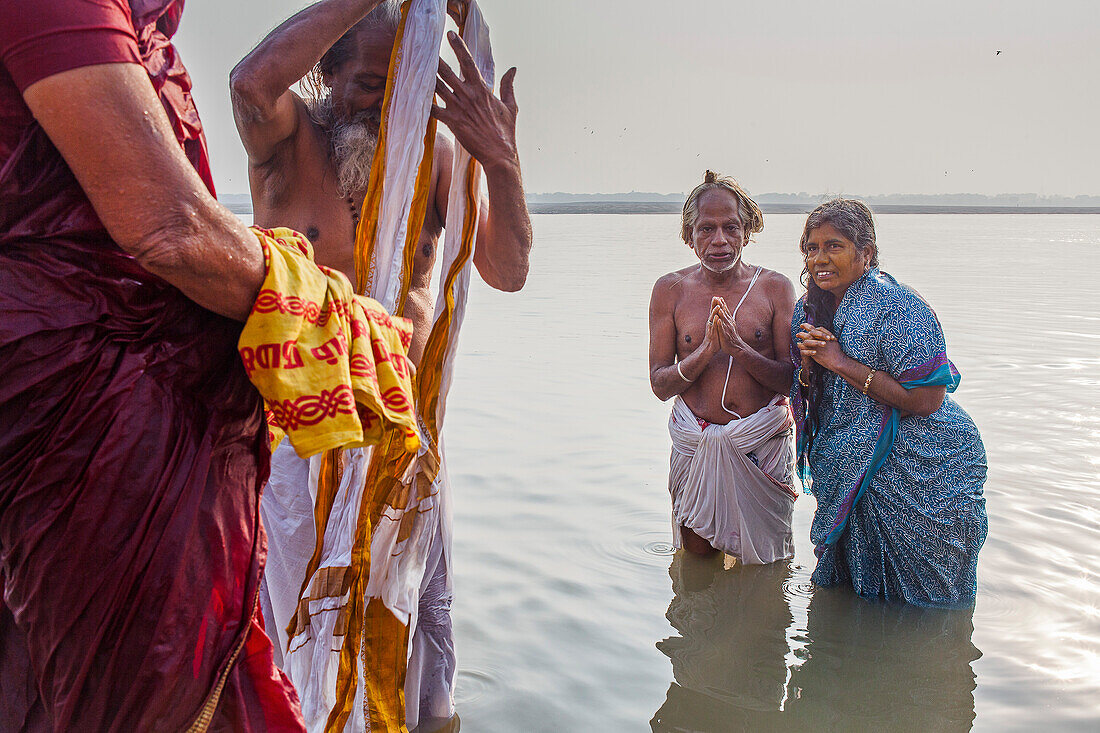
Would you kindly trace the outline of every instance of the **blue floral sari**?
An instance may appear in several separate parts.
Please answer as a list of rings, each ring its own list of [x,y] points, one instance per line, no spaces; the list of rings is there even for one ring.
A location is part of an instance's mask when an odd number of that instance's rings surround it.
[[[986,476],[985,450],[974,422],[949,396],[932,416],[905,415],[866,396],[834,373],[826,371],[817,429],[805,461],[811,474],[802,481],[818,502],[810,533],[819,559],[812,580],[823,587],[849,583],[860,596],[929,606],[966,606],[975,600],[977,556],[987,532],[983,486]],[[910,389],[927,385],[943,385],[952,393],[959,384],[959,373],[947,357],[943,332],[932,310],[916,293],[874,267],[847,289],[834,318],[835,333],[845,355],[888,374]],[[798,428],[800,452],[805,451],[804,402],[797,381],[791,395]],[[791,336],[807,321],[802,298],[795,307]],[[792,345],[792,359],[800,364],[797,348]]]

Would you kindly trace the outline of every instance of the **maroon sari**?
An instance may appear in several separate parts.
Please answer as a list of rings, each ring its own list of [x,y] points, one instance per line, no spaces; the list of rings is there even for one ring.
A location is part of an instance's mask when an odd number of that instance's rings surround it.
[[[171,0],[0,0],[0,345],[0,730],[180,730],[198,721],[225,731],[302,729],[296,692],[273,664],[270,643],[256,620],[257,591],[267,549],[257,507],[269,460],[261,400],[246,378],[235,348],[241,325],[208,312],[141,267],[112,241],[64,161],[24,104],[20,92],[33,81],[68,68],[116,61],[144,64],[186,153],[209,186],[210,174],[202,128],[189,94],[190,81],[170,42],[184,3]],[[142,216],[142,201],[134,201],[134,216]]]

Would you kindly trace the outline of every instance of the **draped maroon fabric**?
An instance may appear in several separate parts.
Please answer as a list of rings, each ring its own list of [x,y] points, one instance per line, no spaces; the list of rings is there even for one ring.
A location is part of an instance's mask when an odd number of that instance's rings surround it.
[[[0,730],[180,730],[212,711],[211,730],[302,730],[297,694],[272,662],[271,644],[256,621],[257,590],[267,548],[257,509],[269,459],[260,399],[246,378],[235,349],[241,326],[197,306],[168,284],[145,271],[112,242],[67,166],[22,101],[21,90],[53,73],[101,62],[143,63],[187,155],[209,186],[211,179],[202,127],[190,97],[190,81],[170,42],[184,3],[172,0],[0,0],[0,358]],[[134,201],[134,216],[142,216],[142,201]]]

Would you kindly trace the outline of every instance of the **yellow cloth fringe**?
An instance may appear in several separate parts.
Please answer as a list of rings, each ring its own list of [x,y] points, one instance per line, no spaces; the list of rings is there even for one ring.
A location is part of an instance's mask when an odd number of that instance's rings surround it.
[[[413,405],[412,369],[406,353],[413,337],[409,320],[389,315],[375,300],[355,294],[345,275],[314,264],[311,244],[300,233],[284,228],[268,230],[252,227],[264,251],[267,275],[237,345],[250,379],[267,402],[269,424],[286,434],[299,456],[305,458],[336,447],[360,447],[379,443],[385,430],[401,429],[405,451],[415,452],[420,445]]]

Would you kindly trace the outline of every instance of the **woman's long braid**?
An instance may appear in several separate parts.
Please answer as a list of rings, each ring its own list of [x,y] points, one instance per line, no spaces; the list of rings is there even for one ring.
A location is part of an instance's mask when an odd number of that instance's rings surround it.
[[[810,358],[807,376],[803,379],[809,384],[809,388],[799,385],[806,408],[804,427],[806,436],[805,453],[799,456],[800,465],[806,460],[813,443],[813,438],[820,426],[820,406],[823,401],[826,369]],[[836,334],[834,319],[838,303],[833,295],[817,286],[809,275],[808,270],[804,270],[807,292],[804,304],[804,321],[815,326],[823,327]]]

